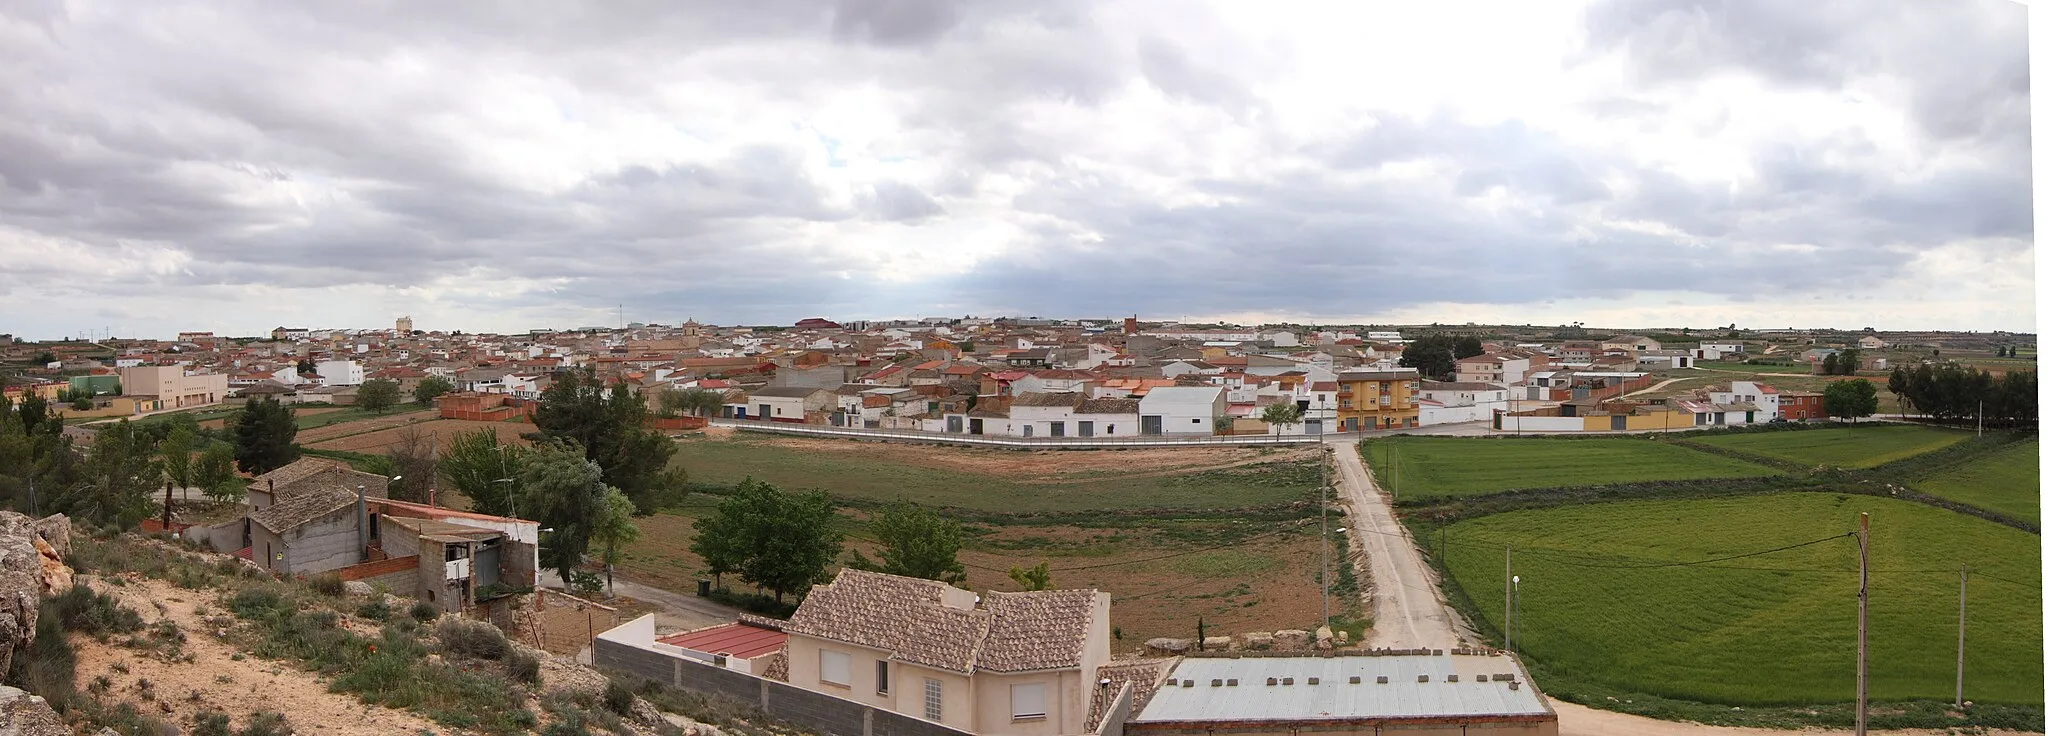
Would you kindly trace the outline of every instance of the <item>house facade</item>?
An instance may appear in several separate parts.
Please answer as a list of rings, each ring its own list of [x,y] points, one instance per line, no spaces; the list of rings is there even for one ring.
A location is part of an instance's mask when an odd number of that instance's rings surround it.
[[[117,369],[120,385],[124,394],[133,397],[154,397],[160,409],[193,407],[219,403],[227,396],[229,375],[225,373],[190,373],[182,366],[137,366]]]
[[[814,588],[782,629],[787,635],[788,684],[978,734],[1057,736],[1086,733],[1093,699],[1097,694],[1095,670],[1109,660],[1109,594],[1092,590],[975,593],[933,581],[846,569],[831,583]]]
[[[1161,386],[1148,390],[1138,402],[1139,433],[1150,435],[1214,435],[1214,418],[1226,416],[1228,409],[1224,388],[1209,386]]]
[[[1349,371],[1337,374],[1337,419],[1340,431],[1350,432],[1412,427],[1420,426],[1420,373],[1411,367],[1387,370]]]

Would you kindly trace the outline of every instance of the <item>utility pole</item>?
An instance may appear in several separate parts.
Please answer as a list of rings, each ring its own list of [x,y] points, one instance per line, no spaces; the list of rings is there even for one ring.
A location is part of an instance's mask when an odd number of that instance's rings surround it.
[[[1964,651],[1968,569],[1966,564],[1960,567],[1959,608],[1957,658],[1957,673],[1955,706],[1959,709],[1963,707],[1963,683]]]
[[[1321,571],[1320,576],[1323,613],[1323,626],[1330,626],[1329,597],[1329,577],[1327,507],[1329,484],[1327,471],[1329,461],[1333,460],[1333,455],[1327,444],[1323,444],[1324,451],[1319,454],[1319,490],[1320,498],[1319,511],[1321,531],[1319,542],[1319,550],[1321,557]]]
[[[1867,736],[1867,621],[1869,576],[1868,563],[1869,541],[1869,514],[1863,511],[1860,515],[1860,524],[1858,536],[1860,565],[1859,570],[1856,694],[1855,736]]]
[[[1504,579],[1504,647],[1511,655],[1513,651],[1512,640],[1513,623],[1512,590],[1512,549],[1511,544],[1506,546],[1506,571]]]
[[[1980,399],[1977,414],[1977,436],[1981,438],[1983,431],[1983,403]]]

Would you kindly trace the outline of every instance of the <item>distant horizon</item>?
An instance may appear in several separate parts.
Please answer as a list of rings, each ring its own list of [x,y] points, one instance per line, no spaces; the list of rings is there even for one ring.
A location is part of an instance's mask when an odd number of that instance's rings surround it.
[[[1391,330],[1498,328],[1559,329],[1572,324],[1554,324],[1485,322],[1433,323],[1286,321],[1255,323],[1238,323],[1192,318],[1185,320],[1138,317],[1140,325],[1177,324],[1190,326],[1221,325],[1228,328],[1314,327],[1319,330],[1383,328]],[[271,331],[279,327],[314,330],[371,331],[395,329],[395,321],[383,326],[353,326],[277,325],[252,332],[182,329],[160,336],[130,334],[92,335],[89,340],[139,340],[172,341],[183,332],[210,332],[223,339],[268,339]],[[1862,333],[1867,327],[1880,334],[1899,333],[1996,334],[2035,336],[2033,332],[1991,329],[1889,329],[1872,325],[1849,328],[1818,326],[1743,326],[1738,323],[1737,332],[1823,332]],[[1729,329],[1726,325],[1700,326],[1647,326],[1617,327],[1586,324],[1577,328],[1591,334],[1678,334],[1689,330],[1702,339],[1712,339]],[[583,324],[563,327],[540,326],[508,330],[438,329],[415,322],[415,330],[429,334],[524,335],[536,330],[573,333],[590,329],[605,331],[639,328],[610,325]],[[819,318],[837,323],[915,321],[942,316],[927,314],[919,317],[835,318],[828,315],[813,315],[786,322],[738,322],[726,323],[697,319],[700,325],[713,328],[760,327],[791,328],[797,320]],[[1123,317],[1004,315],[955,315],[945,319],[1032,320],[1098,322],[1119,326]],[[17,341],[28,342],[86,341],[85,335],[38,337],[9,332],[0,327],[0,334],[12,334]],[[692,318],[669,321],[628,320],[644,327],[676,328]]]

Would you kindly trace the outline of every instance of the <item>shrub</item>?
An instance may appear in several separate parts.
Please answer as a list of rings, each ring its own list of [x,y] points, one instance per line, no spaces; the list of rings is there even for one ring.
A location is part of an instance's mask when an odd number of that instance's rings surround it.
[[[509,650],[509,643],[502,631],[487,623],[450,616],[435,627],[435,635],[444,651],[474,658],[492,660],[502,659]]]
[[[94,725],[112,729],[115,733],[133,736],[173,733],[173,727],[139,711],[130,703],[124,701],[109,707],[91,705],[88,720]]]
[[[421,623],[429,623],[435,620],[440,613],[437,607],[427,601],[418,601],[410,607],[409,614],[412,618]]]
[[[323,595],[334,597],[342,597],[345,593],[345,586],[338,574],[329,572],[312,576],[307,579],[307,586],[312,590]]]
[[[376,600],[362,604],[355,612],[358,617],[374,621],[382,622],[388,619],[393,614],[390,608],[383,600]]]
[[[28,649],[14,653],[6,680],[44,698],[55,711],[64,712],[69,709],[75,688],[76,653],[66,639],[64,623],[54,612],[52,601],[45,601],[41,606],[33,643]]]
[[[635,697],[631,690],[616,682],[609,682],[604,692],[602,701],[605,708],[614,713],[622,715],[630,714]]]
[[[191,732],[193,736],[232,736],[229,717],[225,713],[214,710],[204,710],[195,715],[194,722]]]
[[[91,635],[134,632],[143,627],[140,615],[133,610],[121,605],[111,597],[83,585],[75,585],[62,593],[49,599],[45,610],[51,611],[61,623],[64,630]]]
[[[508,674],[516,681],[531,685],[537,685],[540,681],[540,660],[536,655],[514,650],[506,659]]]
[[[237,732],[235,736],[290,736],[295,732],[288,720],[281,713],[273,712],[259,712],[252,715],[244,728]]]
[[[602,577],[592,572],[577,570],[571,572],[570,577],[571,586],[575,595],[588,599],[600,596],[604,589],[604,581]]]
[[[265,620],[281,614],[288,614],[296,611],[297,605],[285,596],[284,592],[276,586],[261,585],[243,588],[230,599],[229,608],[240,618],[256,620]]]

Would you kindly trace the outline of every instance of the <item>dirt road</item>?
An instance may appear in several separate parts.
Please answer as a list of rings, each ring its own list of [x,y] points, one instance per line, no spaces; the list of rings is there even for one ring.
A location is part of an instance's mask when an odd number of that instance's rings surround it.
[[[1336,457],[1338,491],[1351,510],[1347,518],[1347,531],[1354,545],[1365,552],[1370,569],[1371,601],[1375,621],[1366,643],[1372,647],[1450,649],[1466,642],[1455,619],[1443,600],[1432,571],[1424,563],[1406,529],[1395,520],[1390,506],[1350,441],[1340,440],[1328,443]]]
[[[742,611],[706,599],[640,584],[615,575],[614,586],[616,594],[652,605],[660,609],[655,613],[657,633],[664,634],[700,628],[735,621]],[[543,574],[542,579],[547,589],[566,590],[559,577],[552,574]]]

